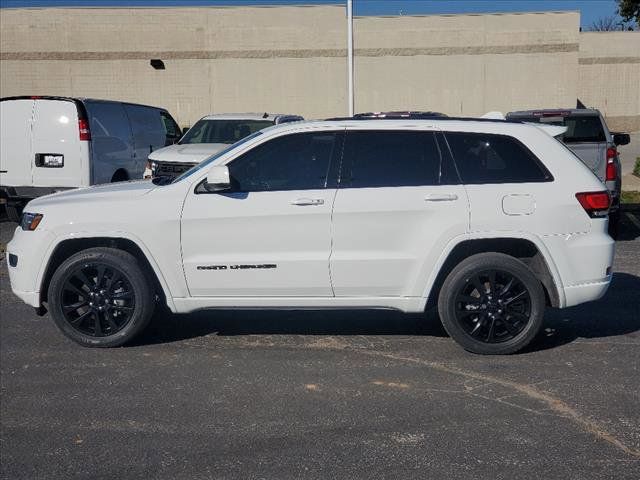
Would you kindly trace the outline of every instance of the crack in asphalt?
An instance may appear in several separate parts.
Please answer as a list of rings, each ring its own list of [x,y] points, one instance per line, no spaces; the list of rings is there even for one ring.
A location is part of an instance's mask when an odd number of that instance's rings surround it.
[[[408,357],[374,350],[350,349],[348,350],[367,355],[387,358],[393,360],[418,364],[446,373],[452,374],[487,383],[499,385],[516,391],[530,398],[544,403],[559,416],[569,419],[585,431],[610,444],[627,454],[636,458],[640,459],[640,450],[629,447],[594,421],[585,417],[566,403],[546,392],[541,390],[530,384],[525,384],[464,370],[457,367],[450,366],[440,363],[413,357]],[[531,409],[532,413],[540,414],[542,413]],[[529,409],[514,405],[528,411]],[[507,402],[498,402],[507,404]]]

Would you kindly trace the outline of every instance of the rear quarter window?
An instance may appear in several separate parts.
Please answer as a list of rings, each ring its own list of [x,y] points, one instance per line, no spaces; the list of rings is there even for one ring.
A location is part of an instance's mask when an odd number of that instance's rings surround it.
[[[463,183],[468,184],[491,184],[545,182],[554,180],[552,176],[537,157],[525,146],[515,138],[505,135],[458,132],[447,132],[445,135],[457,166]]]

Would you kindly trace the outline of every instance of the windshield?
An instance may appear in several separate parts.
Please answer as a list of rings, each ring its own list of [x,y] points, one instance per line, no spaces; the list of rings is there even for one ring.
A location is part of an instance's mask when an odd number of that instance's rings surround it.
[[[567,126],[567,131],[563,134],[556,137],[565,143],[572,143],[605,142],[606,138],[602,123],[597,115],[585,115],[565,116],[559,115],[557,116],[551,116],[541,117],[537,116],[527,117],[517,117],[517,119],[528,122],[552,125]]]
[[[219,152],[201,162],[174,179],[171,183],[176,183],[190,176],[196,172],[206,167],[211,164],[216,160],[224,155],[230,151],[251,140],[262,134],[262,132],[258,131],[236,142]]]
[[[189,144],[218,143],[231,144],[255,132],[275,124],[269,120],[239,120],[217,119],[201,119],[190,129],[179,142],[179,144]]]

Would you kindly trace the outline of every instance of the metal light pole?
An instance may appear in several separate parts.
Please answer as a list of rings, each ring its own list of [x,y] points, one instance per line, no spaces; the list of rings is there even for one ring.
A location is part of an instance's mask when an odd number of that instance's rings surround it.
[[[347,0],[347,39],[348,43],[347,47],[348,59],[348,106],[349,116],[354,116],[354,70],[353,47],[353,0]]]

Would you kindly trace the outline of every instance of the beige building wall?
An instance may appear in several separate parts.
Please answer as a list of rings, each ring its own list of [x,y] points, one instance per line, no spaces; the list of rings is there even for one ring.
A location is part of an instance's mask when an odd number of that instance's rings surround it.
[[[3,9],[0,18],[0,96],[30,94],[67,95],[125,100],[166,107],[182,125],[188,125],[209,112],[268,112],[299,113],[307,117],[320,117],[346,113],[346,29],[344,25],[345,7],[327,6],[295,7],[215,8],[103,8]],[[163,59],[167,70],[155,70],[148,64],[151,58]]]
[[[0,13],[0,95],[66,95],[126,100],[166,107],[184,127],[210,112],[251,111],[299,113],[310,119],[347,114],[346,16],[344,6],[291,6],[287,7],[125,8],[65,8],[3,9]],[[429,109],[453,115],[481,115],[488,111],[573,106],[579,96],[586,104],[601,108],[614,124],[640,129],[639,33],[580,34],[578,12],[544,12],[515,14],[360,17],[354,20],[356,58],[355,65],[356,111],[404,109]],[[167,70],[155,70],[148,64],[151,58],[163,59]]]
[[[640,32],[590,32],[581,34],[580,39],[579,72],[579,83],[578,96],[585,105],[597,107],[603,112],[611,129],[629,131],[640,131]]]
[[[453,115],[481,115],[489,111],[508,111],[516,109],[574,106],[576,99],[579,17],[578,12],[546,13],[380,17],[364,17],[356,19],[356,110],[393,109],[423,109],[440,111]]]

